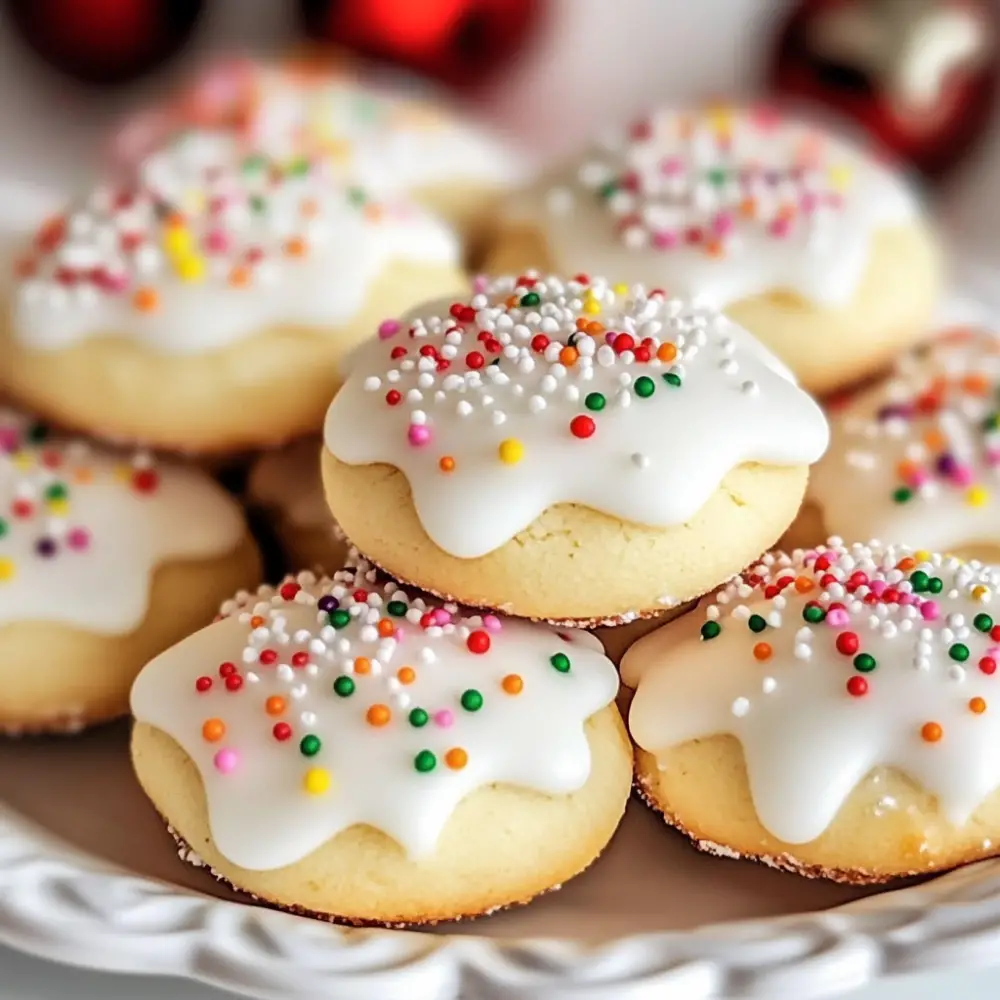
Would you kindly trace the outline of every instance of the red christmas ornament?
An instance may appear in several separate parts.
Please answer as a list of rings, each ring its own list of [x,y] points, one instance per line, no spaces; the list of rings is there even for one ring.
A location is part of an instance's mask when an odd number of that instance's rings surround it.
[[[517,55],[535,32],[546,6],[543,0],[350,0],[298,0],[306,30],[313,40],[345,48],[361,55],[385,61],[452,86],[473,87],[491,78]]]
[[[779,36],[772,81],[780,95],[819,104],[859,124],[884,148],[930,177],[941,177],[959,163],[987,127],[997,82],[998,13],[988,0],[803,0]]]

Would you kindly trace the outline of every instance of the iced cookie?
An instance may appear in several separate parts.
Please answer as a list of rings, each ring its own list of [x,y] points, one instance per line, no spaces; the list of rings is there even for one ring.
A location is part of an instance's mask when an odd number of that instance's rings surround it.
[[[197,123],[237,129],[253,141],[280,147],[303,144],[328,163],[338,177],[382,193],[390,191],[407,191],[421,204],[450,221],[476,244],[492,225],[499,197],[528,176],[525,165],[516,150],[431,94],[419,99],[341,68],[298,61],[270,65],[238,60],[217,65],[169,104],[134,120],[120,135],[119,152],[127,162],[171,131]]]
[[[997,711],[1000,571],[975,563],[880,544],[846,546],[833,538],[828,547],[766,556],[744,579],[731,582],[701,612],[639,641],[625,656],[621,676],[636,691],[628,722],[637,750],[637,778],[645,799],[704,851],[754,859],[808,876],[863,883],[940,871],[997,854],[1000,837],[1000,715]]]
[[[308,573],[224,610],[223,619],[183,641],[146,666],[133,688],[133,759],[140,782],[186,854],[235,887],[281,908],[354,923],[417,924],[477,915],[529,900],[583,871],[606,846],[621,819],[631,786],[631,750],[614,702],[618,675],[594,636],[494,617],[466,616],[454,606],[427,605],[361,567],[318,582]]]
[[[250,474],[247,490],[247,499],[252,506],[264,512],[284,555],[286,564],[294,569],[321,567],[330,573],[344,564],[348,551],[348,543],[331,515],[324,496],[320,473],[321,437],[309,437],[300,440],[285,448],[264,453],[255,463]]]
[[[818,128],[780,117],[770,109],[663,111],[612,134],[565,170],[513,198],[504,211],[499,236],[486,265],[495,274],[532,267],[564,273],[590,271],[617,280],[639,281],[715,306],[760,337],[790,367],[809,391],[825,392],[875,371],[924,334],[941,285],[939,247],[919,204],[900,177],[867,154]]]
[[[373,199],[364,189],[332,183],[322,162],[306,155],[276,158],[223,132],[197,131],[183,135],[144,161],[139,181],[125,188],[99,187],[83,205],[43,225],[19,262],[0,338],[4,359],[0,380],[16,398],[50,419],[100,436],[195,452],[222,452],[278,443],[317,429],[338,381],[338,361],[368,333],[389,302],[400,309],[463,285],[457,240],[446,226],[404,199]]]
[[[213,619],[220,601],[240,587],[255,587],[260,581],[258,556],[237,503],[204,473],[180,465],[156,464],[141,456],[128,460],[80,442],[50,437],[44,427],[0,408],[0,731],[29,732],[71,730],[126,714],[131,683],[148,659]]]
[[[875,538],[995,561],[1000,555],[1000,493],[996,492],[1000,463],[1000,339],[990,332],[957,330],[919,351],[904,356],[886,380],[849,398],[831,414],[831,448],[812,471],[804,509],[786,537],[796,544],[814,544],[832,534],[847,538]]]
[[[773,357],[740,327],[709,310],[697,310],[641,286],[612,288],[600,280],[521,277],[484,282],[462,301],[434,303],[380,329],[352,360],[349,377],[327,413],[323,470],[327,498],[336,520],[362,552],[397,578],[449,598],[530,618],[581,623],[615,623],[660,612],[706,592],[759,556],[794,518],[804,491],[808,467],[826,448],[827,430],[823,414]]]

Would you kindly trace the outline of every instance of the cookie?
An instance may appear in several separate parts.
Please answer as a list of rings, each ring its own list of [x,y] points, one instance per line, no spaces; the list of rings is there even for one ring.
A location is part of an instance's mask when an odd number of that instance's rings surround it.
[[[941,871],[997,854],[1000,837],[1000,714],[994,709],[1000,657],[999,571],[977,563],[875,543],[848,546],[833,538],[827,547],[767,555],[744,579],[733,581],[698,613],[640,640],[623,658],[622,680],[635,690],[628,723],[637,748],[635,773],[644,798],[704,851],[753,859],[808,876],[861,884]]]
[[[152,462],[146,455],[125,458],[81,441],[51,437],[44,427],[10,411],[0,409],[0,680],[0,730],[12,733],[72,730],[127,714],[129,689],[140,668],[153,656],[212,619],[222,599],[239,587],[255,587],[260,581],[259,558],[237,503],[204,473],[187,466]]]
[[[364,565],[320,582],[307,573],[225,609],[223,619],[176,645],[147,666],[134,684],[132,754],[139,781],[181,845],[220,879],[272,906],[351,923],[418,924],[469,917],[529,900],[581,872],[602,852],[621,819],[631,786],[631,751],[614,701],[619,679],[595,637],[426,603],[377,578]]]
[[[327,498],[334,517],[361,551],[393,576],[447,598],[528,618],[583,624],[612,624],[662,612],[719,585],[773,544],[794,517],[804,492],[808,465],[822,455],[828,435],[823,414],[773,357],[742,329],[712,311],[692,308],[657,291],[615,286],[582,275],[570,280],[524,276],[483,281],[461,301],[433,303],[398,321],[387,321],[352,360],[349,377],[327,412],[322,469]]]
[[[1000,461],[1000,340],[991,332],[957,328],[921,351],[904,356],[885,380],[848,398],[831,413],[831,447],[811,473],[806,505],[786,538],[795,545],[815,544],[832,534],[847,538],[875,538],[988,560],[1000,557],[1000,495],[995,488]]]
[[[308,437],[300,440],[285,448],[264,453],[255,462],[250,472],[247,488],[247,499],[250,505],[264,513],[282,551],[287,565],[295,569],[320,567],[330,574],[344,564],[348,551],[347,540],[334,521],[325,500],[320,473],[320,456],[322,445],[320,437]]]
[[[755,334],[787,363],[808,390],[822,394],[880,369],[899,351],[924,336],[941,284],[940,249],[922,208],[899,175],[858,148],[814,126],[783,118],[770,109],[665,110],[610,134],[578,160],[512,199],[503,211],[496,243],[486,262],[494,274],[531,267],[571,274],[581,270],[665,288],[670,294],[693,298],[722,310]]]
[[[176,139],[145,160],[134,185],[97,187],[82,205],[44,224],[20,260],[0,338],[5,360],[0,381],[17,400],[48,419],[100,436],[189,452],[221,453],[275,444],[317,429],[337,381],[339,360],[365,335],[389,302],[402,309],[428,296],[462,286],[458,241],[448,227],[405,199],[373,199],[362,189],[333,183],[322,159],[302,154],[291,158],[246,145],[227,132],[195,130]]]
[[[215,67],[163,106],[138,117],[120,135],[118,145],[121,158],[130,163],[171,130],[196,124],[236,129],[255,142],[281,147],[303,143],[326,158],[338,178],[378,192],[409,192],[418,202],[451,222],[473,246],[480,246],[495,219],[496,204],[507,191],[527,178],[526,166],[519,153],[432,93],[420,97],[362,76],[347,67],[294,59],[273,64],[231,59]]]

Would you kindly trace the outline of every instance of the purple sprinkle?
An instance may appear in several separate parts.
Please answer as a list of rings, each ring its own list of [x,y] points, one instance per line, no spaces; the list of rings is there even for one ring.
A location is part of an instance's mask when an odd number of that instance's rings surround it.
[[[947,452],[940,455],[937,461],[936,466],[939,473],[946,476],[950,475],[956,470],[957,464],[953,455]]]
[[[318,599],[317,605],[320,611],[329,612],[338,609],[340,605],[340,601],[331,595],[325,595]]]
[[[57,547],[55,541],[47,536],[38,540],[35,547],[38,555],[44,557],[50,557],[56,554]]]
[[[914,407],[909,404],[901,404],[889,404],[882,407],[878,410],[877,417],[878,421],[885,421],[895,417],[900,417],[908,419],[912,418],[914,414]]]

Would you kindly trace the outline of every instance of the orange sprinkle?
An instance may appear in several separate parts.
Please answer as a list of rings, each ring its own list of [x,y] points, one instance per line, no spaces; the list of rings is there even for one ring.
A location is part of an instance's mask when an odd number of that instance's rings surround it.
[[[718,258],[725,255],[725,248],[722,240],[712,239],[708,239],[704,245],[705,251],[709,256]]]
[[[388,724],[391,718],[391,712],[388,706],[381,704],[374,704],[368,710],[366,714],[366,719],[369,724],[373,726],[380,727]]]
[[[225,724],[219,718],[212,718],[205,721],[202,728],[202,734],[205,740],[209,742],[216,742],[222,739],[225,734],[226,730]]]
[[[448,767],[453,770],[461,770],[468,764],[468,754],[463,748],[457,747],[449,750],[445,755],[445,762]]]
[[[677,347],[672,343],[667,342],[660,344],[657,350],[657,357],[660,361],[667,362],[673,361],[676,357],[677,353]]]
[[[166,225],[172,228],[181,227],[185,225],[185,218],[183,214],[175,211],[175,212],[170,213],[166,220]]]
[[[151,312],[157,309],[159,304],[159,296],[155,289],[148,287],[142,287],[137,290],[133,297],[133,305],[138,311],[145,312]]]
[[[926,722],[921,729],[921,738],[927,742],[934,743],[940,741],[943,736],[943,729],[939,723],[935,722]]]
[[[245,287],[249,285],[251,276],[249,268],[243,265],[236,265],[231,270],[229,276],[229,284],[234,287]]]
[[[82,467],[74,470],[74,480],[79,484],[88,484],[93,481],[93,473],[91,469],[87,467]]]
[[[287,706],[286,700],[280,696],[274,695],[267,698],[265,704],[265,710],[267,714],[272,716],[281,715],[285,710]]]
[[[786,203],[781,205],[778,211],[778,217],[783,220],[789,221],[794,219],[797,214],[797,209],[794,204]]]
[[[442,472],[449,473],[455,469],[456,465],[455,459],[449,455],[445,455],[439,461],[439,467]]]
[[[983,714],[987,708],[987,703],[982,697],[974,697],[969,701],[968,706],[971,712],[978,714]]]
[[[749,197],[745,197],[740,203],[739,210],[742,215],[747,218],[752,218],[756,217],[758,207],[756,199]]]
[[[285,243],[284,251],[288,256],[301,257],[306,255],[308,249],[305,240],[300,237],[293,237]]]
[[[509,674],[504,677],[501,683],[502,688],[507,694],[516,695],[520,693],[523,689],[524,683],[521,676],[516,674]]]
[[[803,576],[800,576],[796,578],[794,585],[797,593],[806,593],[814,589],[814,582],[807,577]]]
[[[253,616],[250,621],[251,628],[256,628],[260,627],[265,624],[265,619],[260,616]]]
[[[771,657],[773,650],[770,644],[765,642],[759,642],[754,645],[753,650],[754,658],[760,661],[766,661]]]
[[[380,637],[387,638],[392,636],[395,632],[395,626],[391,620],[383,618],[378,622],[377,630]]]
[[[403,666],[397,673],[397,678],[401,684],[408,685],[413,683],[416,679],[416,672],[411,666]]]
[[[947,443],[942,433],[936,429],[928,429],[923,436],[924,443],[929,448],[936,451],[944,449]]]
[[[383,211],[382,206],[375,203],[369,202],[364,206],[364,214],[369,221],[376,222],[380,221],[383,216]]]
[[[970,393],[978,395],[986,395],[989,390],[989,384],[986,378],[982,373],[976,372],[972,372],[965,375],[962,380],[962,388]]]
[[[562,365],[569,367],[576,363],[579,356],[578,352],[575,347],[567,346],[562,348],[559,354],[559,360]]]
[[[905,480],[911,479],[918,471],[918,466],[912,461],[904,459],[897,464],[896,468],[896,472],[899,477]]]
[[[575,323],[576,329],[579,331],[583,331],[587,328],[588,318],[581,316],[576,318]]]
[[[516,295],[509,295],[505,301],[506,308],[513,308],[519,304],[519,297]]]
[[[586,332],[592,336],[598,336],[606,331],[603,324],[595,320],[591,320],[586,323]]]
[[[308,198],[303,200],[300,207],[301,213],[304,217],[309,218],[316,216],[318,212],[318,204],[315,198]]]
[[[366,657],[357,657],[354,662],[354,670],[356,674],[365,675],[369,674],[371,670],[371,661]]]
[[[904,572],[907,572],[916,566],[916,560],[912,557],[906,556],[897,563],[896,568]]]

